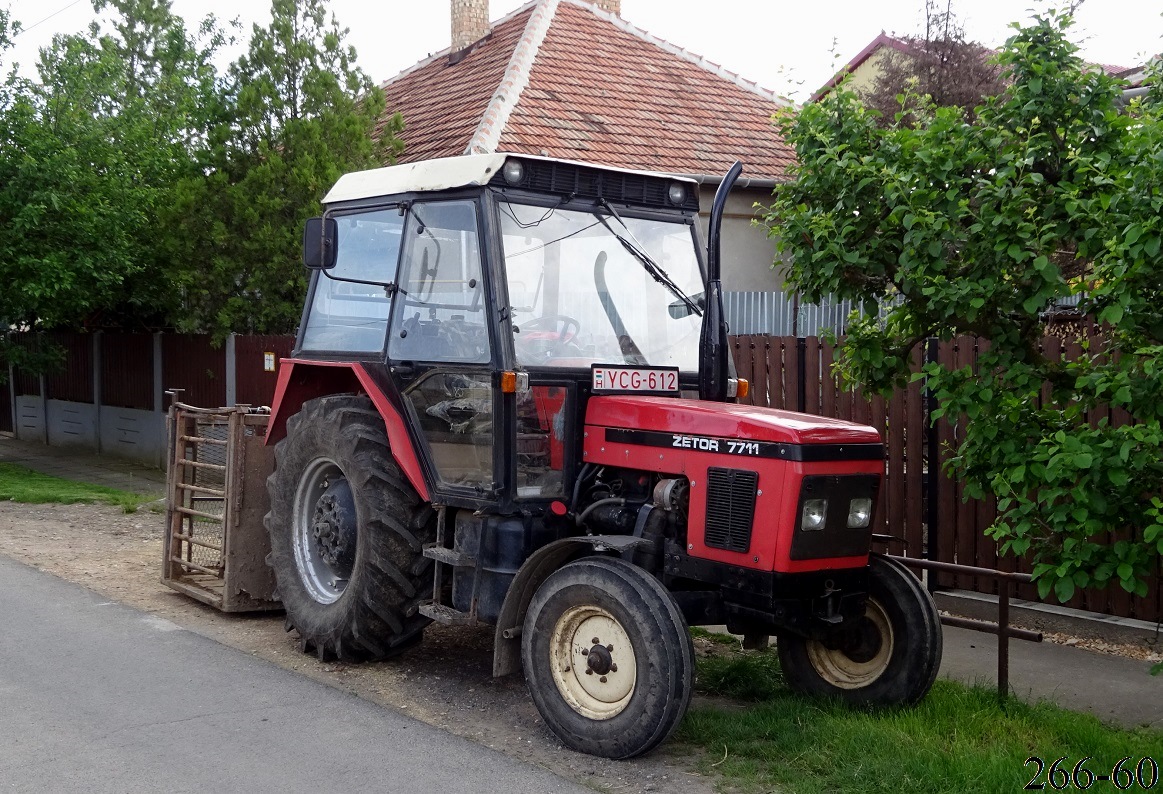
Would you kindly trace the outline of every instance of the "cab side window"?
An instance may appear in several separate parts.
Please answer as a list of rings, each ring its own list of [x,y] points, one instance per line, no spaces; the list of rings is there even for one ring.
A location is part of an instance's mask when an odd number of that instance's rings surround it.
[[[391,303],[390,290],[373,282],[385,284],[395,281],[403,231],[403,220],[397,210],[389,209],[337,217],[338,243],[336,266],[330,271],[315,271],[313,291],[300,346],[305,350],[370,353],[383,351]]]
[[[475,203],[470,201],[416,202],[410,208],[388,350],[390,359],[473,364],[487,363],[490,359],[486,300],[481,274],[481,260]]]

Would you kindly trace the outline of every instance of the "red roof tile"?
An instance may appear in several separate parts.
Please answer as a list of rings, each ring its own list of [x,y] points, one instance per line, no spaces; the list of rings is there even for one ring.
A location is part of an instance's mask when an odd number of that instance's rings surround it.
[[[559,0],[545,30],[536,13],[552,11],[553,3],[540,0],[505,18],[458,63],[452,65],[444,52],[385,84],[389,111],[401,111],[405,120],[403,162],[464,153],[486,113],[503,127],[487,141],[494,150],[530,153],[624,167],[687,174],[722,174],[736,158],[744,161],[746,177],[775,179],[783,176],[794,155],[777,134],[770,117],[783,104],[767,92],[594,8],[568,0]]]
[[[384,84],[387,114],[403,113],[405,128],[401,137],[406,145],[398,161],[402,163],[463,154],[504,74],[529,17],[529,10],[525,9],[497,24],[486,38],[473,45],[465,56],[456,63],[451,63],[447,51],[431,57]]]

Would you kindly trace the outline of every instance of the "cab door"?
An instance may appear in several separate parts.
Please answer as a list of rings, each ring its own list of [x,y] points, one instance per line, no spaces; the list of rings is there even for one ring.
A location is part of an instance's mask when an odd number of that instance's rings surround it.
[[[494,497],[499,488],[495,428],[499,424],[500,404],[494,397],[496,370],[489,330],[490,308],[482,264],[477,203],[470,199],[414,202],[408,207],[408,219],[388,338],[388,361],[396,384],[411,415],[411,428],[424,454],[438,493],[470,502]]]

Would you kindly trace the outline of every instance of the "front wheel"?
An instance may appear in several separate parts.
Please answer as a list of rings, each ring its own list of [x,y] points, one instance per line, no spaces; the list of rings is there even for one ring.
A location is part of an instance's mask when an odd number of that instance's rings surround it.
[[[939,616],[931,597],[914,575],[901,565],[875,553],[869,560],[869,593],[865,613],[826,639],[809,639],[787,633],[778,635],[778,653],[785,678],[792,689],[812,695],[834,696],[855,705],[868,706],[915,704],[928,693],[937,675],[942,653],[942,636]]]
[[[621,559],[588,556],[568,564],[551,574],[535,593],[522,628],[522,659],[530,693],[546,725],[566,746],[579,751],[614,759],[630,758],[652,750],[674,731],[689,705],[694,677],[694,650],[685,620],[669,592],[651,574]]]

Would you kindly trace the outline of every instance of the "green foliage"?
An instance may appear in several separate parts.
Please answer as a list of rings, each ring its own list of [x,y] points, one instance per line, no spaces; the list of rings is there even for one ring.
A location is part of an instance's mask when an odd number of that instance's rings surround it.
[[[20,30],[20,26],[18,22],[12,19],[9,10],[0,7],[0,56],[11,47],[13,38]],[[4,61],[0,59],[0,67],[4,67]]]
[[[699,658],[696,682],[696,690],[701,693],[750,701],[768,700],[787,691],[775,649],[771,648],[760,651],[741,651],[738,639],[727,637],[736,647],[733,652],[718,649],[711,655]]]
[[[110,19],[104,30],[95,22],[85,33],[58,37],[41,54],[38,81],[9,74],[0,85],[0,278],[10,287],[0,294],[0,322],[20,330],[123,326],[170,327],[225,335],[232,331],[292,331],[299,318],[306,284],[298,250],[303,221],[317,210],[319,199],[344,171],[382,165],[400,151],[400,116],[381,121],[383,95],[355,65],[355,52],[342,42],[346,33],[326,14],[324,0],[275,0],[271,25],[253,30],[248,50],[222,77],[213,62],[226,37],[210,16],[192,36],[171,9],[171,0],[93,0],[94,9]],[[15,27],[5,11],[0,14],[0,57]],[[0,360],[15,361],[21,349],[0,344]]]
[[[58,36],[41,52],[38,82],[10,75],[5,80],[0,119],[0,277],[7,286],[0,294],[0,318],[18,328],[30,330],[94,326],[162,324],[172,295],[157,224],[158,209],[172,202],[172,189],[179,179],[198,171],[193,145],[205,135],[204,108],[213,107],[214,71],[209,62],[220,39],[207,28],[206,41],[198,42],[187,35],[180,19],[169,13],[169,0],[111,0],[113,26],[104,32],[95,23],[83,34]]]
[[[172,234],[174,260],[189,264],[182,277],[188,311],[184,326],[209,330],[220,336],[232,331],[271,333],[292,331],[299,320],[306,283],[300,260],[300,241],[304,220],[317,212],[321,196],[345,171],[382,165],[399,151],[401,144],[394,136],[403,126],[398,114],[374,133],[385,104],[382,93],[355,64],[355,52],[342,43],[347,31],[326,15],[324,0],[273,0],[271,25],[253,30],[248,50],[230,69],[225,120],[213,133],[208,177],[189,178],[167,215],[167,224],[192,231],[184,239]]]
[[[989,532],[1009,554],[1032,553],[1041,592],[1068,599],[1078,587],[1117,585],[1141,596],[1163,553],[1163,317],[1163,213],[1163,89],[1123,112],[1118,82],[1083,63],[1066,37],[1071,18],[1052,13],[1017,31],[998,56],[1007,90],[977,108],[972,121],[958,108],[935,108],[902,96],[903,111],[886,127],[849,91],[841,89],[779,122],[799,157],[794,181],[779,187],[767,220],[790,264],[789,283],[814,301],[830,293],[885,307],[886,318],[857,320],[845,343],[838,369],[849,379],[883,391],[909,380],[909,354],[925,338],[972,334],[989,340],[975,371],[929,364],[919,376],[937,394],[942,413],[960,424],[962,441],[949,465],[967,481],[971,494],[994,493],[999,499],[998,519]],[[1081,294],[1083,309],[1103,323],[1101,342],[1074,361],[1042,354],[1046,309],[1054,300]],[[1107,409],[1125,411],[1135,424],[1113,427]]]
[[[1163,733],[1150,729],[1127,730],[1104,726],[1098,719],[1043,703],[1031,706],[1013,699],[1000,704],[995,689],[970,688],[940,679],[926,698],[913,709],[856,710],[837,702],[805,698],[778,687],[764,700],[739,709],[695,704],[679,727],[674,739],[704,751],[698,767],[708,775],[721,775],[726,788],[733,791],[823,792],[865,794],[872,792],[987,792],[1018,791],[1036,776],[1036,764],[1024,765],[1029,756],[1040,756],[1047,767],[1065,755],[1068,773],[1086,757],[1083,768],[1095,775],[1110,774],[1120,759],[1131,755],[1130,770],[1145,756],[1158,760],[1163,750]],[[1047,784],[1047,769],[1036,782]],[[700,679],[707,660],[699,659]]]
[[[68,480],[39,473],[21,466],[0,462],[0,500],[35,504],[54,503],[68,504],[81,503],[97,503],[118,506],[128,513],[134,512],[145,502],[152,501],[152,497],[135,494],[111,488]]]

